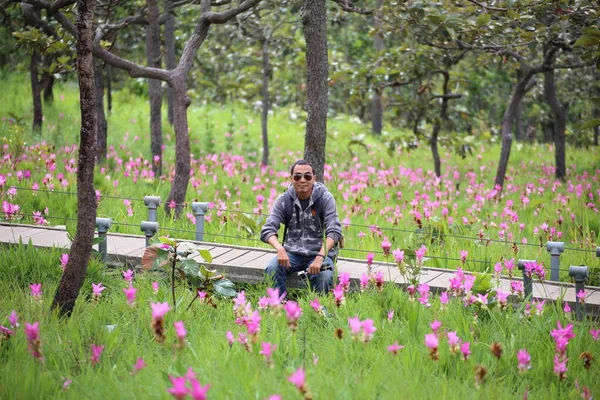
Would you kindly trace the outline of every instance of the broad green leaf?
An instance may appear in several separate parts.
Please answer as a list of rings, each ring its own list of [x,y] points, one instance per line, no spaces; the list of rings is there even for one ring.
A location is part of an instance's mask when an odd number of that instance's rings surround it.
[[[185,272],[187,276],[198,276],[199,274],[200,268],[200,264],[195,261],[196,260],[188,259],[184,259],[180,261],[180,268]]]
[[[203,249],[199,250],[198,251],[198,252],[203,259],[208,263],[212,263],[212,256],[209,250]]]
[[[598,27],[594,26],[589,26],[591,27],[586,27],[582,29],[582,33],[586,35],[595,36],[600,37],[600,30]]]
[[[574,47],[587,47],[596,45],[600,44],[600,37],[591,36],[587,35],[585,35],[581,37],[575,42]]]
[[[596,126],[600,126],[600,119],[594,119],[584,122],[580,129],[583,130],[584,130],[596,127]]]
[[[214,281],[213,284],[213,288],[215,293],[217,293],[222,296],[227,297],[234,297],[238,294],[237,293],[236,291],[228,287],[226,287],[219,283],[222,281]]]
[[[169,257],[170,253],[162,249],[157,246],[150,246],[146,248],[142,257],[142,267],[145,269],[150,269],[155,266],[161,267],[161,266],[165,265]]]

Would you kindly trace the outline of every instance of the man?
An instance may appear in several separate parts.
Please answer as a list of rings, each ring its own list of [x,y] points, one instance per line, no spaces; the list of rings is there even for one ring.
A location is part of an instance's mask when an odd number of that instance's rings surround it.
[[[286,293],[286,277],[293,272],[307,271],[311,285],[314,290],[321,293],[328,293],[333,283],[333,259],[336,250],[335,246],[342,236],[341,225],[339,221],[334,198],[324,185],[315,181],[314,169],[306,160],[298,160],[291,166],[291,184],[286,191],[276,199],[270,215],[261,231],[260,240],[269,244],[277,251],[277,255],[267,266],[266,273],[272,277],[281,295]],[[287,225],[282,244],[278,238],[277,233],[281,223]]]

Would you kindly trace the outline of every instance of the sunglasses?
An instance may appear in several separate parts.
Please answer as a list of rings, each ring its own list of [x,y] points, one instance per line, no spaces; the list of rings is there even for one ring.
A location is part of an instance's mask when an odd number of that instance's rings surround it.
[[[313,178],[313,174],[309,173],[303,173],[305,174],[296,173],[298,174],[293,174],[293,180],[297,182],[300,181],[304,176],[304,179],[308,182],[312,180]]]

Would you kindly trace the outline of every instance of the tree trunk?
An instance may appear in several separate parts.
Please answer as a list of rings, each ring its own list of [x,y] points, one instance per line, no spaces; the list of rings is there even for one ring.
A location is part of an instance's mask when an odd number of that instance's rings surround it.
[[[381,135],[383,122],[383,109],[381,91],[380,87],[374,87],[372,91],[371,119],[372,125],[372,132],[377,135]],[[381,8],[384,0],[376,0],[373,21],[373,26],[375,33],[373,37],[375,51],[379,52],[383,50],[385,46],[381,35],[379,31],[381,28]],[[379,64],[378,62],[375,66],[376,68]]]
[[[176,162],[175,175],[167,201],[165,203],[165,212],[170,213],[171,209],[168,204],[173,201],[176,203],[175,211],[175,217],[178,218],[182,212],[189,180],[190,166],[190,142],[188,132],[187,109],[191,101],[186,93],[186,85],[185,76],[178,75],[173,78],[173,104],[174,126],[176,141],[176,146],[175,150],[176,156]]]
[[[148,79],[149,91],[150,115],[151,146],[152,158],[152,169],[156,177],[162,175],[162,123],[161,116],[162,94],[162,86],[161,81],[154,79]],[[158,7],[157,0],[147,0],[147,14],[148,22],[146,39],[147,61],[148,67],[161,68],[160,53],[160,30],[158,22]]]
[[[81,126],[77,176],[77,193],[78,211],[76,235],[71,247],[69,261],[62,276],[53,301],[52,309],[58,309],[60,316],[70,316],[85,278],[91,253],[95,227],[95,221],[97,205],[93,183],[96,146],[96,106],[92,52],[92,20],[94,12],[95,0],[77,0],[77,42],[76,46],[77,54],[77,69],[80,91]]]
[[[551,109],[554,119],[554,132],[555,154],[555,175],[557,179],[564,181],[566,176],[565,144],[566,116],[566,112],[565,108],[557,98],[555,79],[555,73],[554,68],[545,72],[544,90],[546,99]]]
[[[518,106],[526,92],[526,88],[530,80],[533,76],[533,71],[529,70],[523,72],[523,74],[521,78],[515,86],[508,106],[503,116],[502,125],[502,141],[501,152],[494,184],[502,189],[504,182],[511,150],[512,138],[511,126]]]
[[[304,157],[314,167],[317,180],[323,181],[325,158],[328,103],[328,66],[327,39],[326,0],[306,0],[304,6],[304,15],[302,19],[306,44],[306,63],[307,75],[306,94],[307,98],[306,103],[307,113],[305,143]]]
[[[175,27],[175,19],[172,12],[167,12],[164,28],[165,61],[167,70],[172,70],[176,67],[175,52],[175,37],[174,33]],[[171,125],[173,125],[173,110],[172,89],[169,85],[167,88],[168,116],[168,120]],[[165,7],[168,9],[174,1],[171,0],[165,0]]]
[[[97,154],[96,161],[98,164],[102,163],[106,160],[107,152],[107,122],[104,110],[104,86],[102,62],[99,60],[94,62],[94,74],[95,88],[96,102],[97,124]]]
[[[54,99],[53,90],[55,79],[52,74],[44,73],[42,78],[43,96],[43,100],[48,103],[52,103]],[[52,63],[53,57],[46,56],[44,59],[44,64],[45,68],[49,68]]]
[[[441,176],[441,162],[438,149],[438,138],[442,123],[447,123],[447,111],[450,92],[448,87],[449,83],[449,71],[437,71],[438,73],[443,75],[444,79],[443,88],[443,95],[439,119],[437,118],[433,128],[432,135],[430,141],[430,146],[434,162],[434,166],[436,175],[439,179]]]
[[[515,113],[515,121],[514,119],[515,127],[515,139],[519,142],[523,141],[524,137],[523,124],[522,118],[523,110],[523,103],[521,100],[517,106]],[[517,69],[516,73],[517,83],[520,79],[523,72],[519,69]]]
[[[32,94],[33,110],[33,120],[32,127],[35,132],[40,132],[43,124],[43,110],[41,94],[42,88],[38,76],[38,67],[41,60],[40,54],[34,50],[31,55],[30,60],[30,77]]]
[[[106,80],[107,102],[107,110],[109,115],[111,114],[112,108],[112,66],[107,64],[106,69]]]
[[[261,117],[262,133],[263,150],[262,165],[267,167],[269,160],[268,122],[269,102],[269,79],[271,74],[271,70],[269,58],[269,41],[266,37],[263,42],[262,52],[263,60],[263,83],[262,92],[263,96],[262,103],[262,115]]]

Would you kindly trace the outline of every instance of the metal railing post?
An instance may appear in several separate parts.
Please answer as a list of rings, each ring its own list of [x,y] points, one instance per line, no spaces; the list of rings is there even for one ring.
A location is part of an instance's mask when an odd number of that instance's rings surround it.
[[[146,239],[146,246],[147,248],[150,244],[149,242],[152,237],[157,233],[159,226],[158,222],[150,221],[142,221],[141,224],[141,231],[145,233]]]
[[[148,209],[148,221],[153,222],[157,222],[157,209],[160,205],[162,199],[158,196],[145,196],[144,199],[144,203]]]
[[[589,275],[588,266],[570,266],[569,271],[569,276],[574,278],[575,282],[576,306],[576,314],[577,320],[581,321],[585,318],[586,314],[586,309],[585,300],[577,298],[577,293],[580,293],[581,291],[585,291],[585,283],[587,280]]]
[[[96,227],[98,231],[98,237],[105,239],[98,244],[98,250],[101,256],[102,261],[106,263],[107,257],[107,232],[110,228],[112,223],[112,218],[100,218],[96,217]]]
[[[518,269],[522,271],[523,277],[524,290],[525,298],[531,297],[532,295],[532,284],[533,282],[530,276],[526,273],[525,268],[525,264],[528,263],[534,263],[537,261],[535,260],[527,260],[519,259],[518,262]]]
[[[564,252],[564,242],[552,242],[548,241],[547,244],[547,250],[551,256],[551,266],[550,281],[559,281],[560,254]]]
[[[195,240],[203,241],[204,229],[204,216],[208,209],[208,202],[192,202],[192,209],[194,213],[196,220],[196,225]]]

